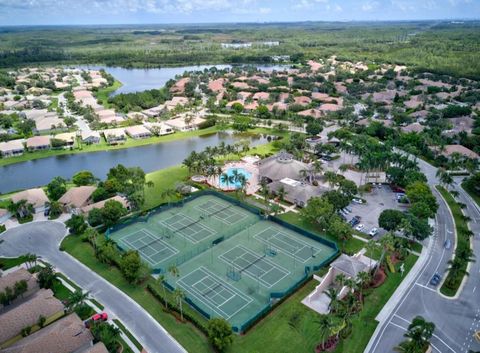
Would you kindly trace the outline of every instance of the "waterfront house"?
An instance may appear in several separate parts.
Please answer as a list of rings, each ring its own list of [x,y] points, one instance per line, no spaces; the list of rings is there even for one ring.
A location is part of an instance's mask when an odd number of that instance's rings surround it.
[[[77,187],[73,187],[68,190],[58,201],[63,208],[65,212],[71,212],[76,213],[76,210],[86,206],[92,202],[91,197],[96,188],[95,186],[81,186]]]
[[[45,204],[49,202],[49,200],[45,193],[43,189],[39,188],[32,188],[34,189],[29,189],[19,192],[15,194],[11,197],[12,202],[17,203],[22,200],[26,200],[28,204],[31,204],[34,208],[35,213],[43,212],[45,208]]]
[[[23,154],[25,148],[22,139],[16,139],[18,140],[13,140],[5,142],[0,142],[0,153],[2,157],[9,157],[18,156]]]
[[[151,137],[152,135],[151,131],[148,130],[145,126],[141,125],[137,125],[135,126],[130,126],[125,128],[125,131],[131,138],[136,139],[142,139]]]
[[[33,136],[35,137],[28,138],[26,141],[26,146],[29,151],[34,151],[45,150],[50,149],[50,137],[48,136]]]
[[[85,144],[95,144],[100,142],[100,135],[98,131],[95,131],[92,130],[88,131],[82,131],[81,136],[82,142]]]

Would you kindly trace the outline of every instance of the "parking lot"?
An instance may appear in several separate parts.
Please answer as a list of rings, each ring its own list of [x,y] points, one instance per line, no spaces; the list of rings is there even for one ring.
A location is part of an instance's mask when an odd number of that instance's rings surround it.
[[[374,187],[371,192],[363,195],[363,199],[367,200],[367,204],[357,204],[352,202],[349,207],[352,211],[347,217],[348,222],[353,217],[357,215],[361,217],[360,224],[364,225],[362,232],[367,233],[374,227],[379,228],[379,232],[376,237],[383,235],[386,231],[378,227],[378,218],[382,211],[386,209],[395,209],[403,211],[407,208],[396,201],[396,195],[389,186],[384,184],[379,187]]]

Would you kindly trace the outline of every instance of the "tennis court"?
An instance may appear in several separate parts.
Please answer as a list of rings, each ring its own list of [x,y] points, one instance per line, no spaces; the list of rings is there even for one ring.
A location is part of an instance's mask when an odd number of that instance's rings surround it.
[[[155,266],[159,262],[165,261],[177,254],[178,250],[171,246],[162,239],[164,238],[151,233],[146,229],[140,229],[142,230],[135,231],[117,240],[120,243],[124,244],[129,248],[138,250],[142,256],[151,266]]]
[[[232,267],[230,271],[233,276],[245,274],[258,281],[267,288],[271,288],[277,283],[290,274],[290,272],[281,266],[268,259],[267,254],[260,254],[238,244],[236,247],[220,255],[219,258]]]
[[[272,251],[279,251],[303,263],[307,262],[309,259],[314,258],[321,253],[322,249],[321,247],[317,247],[303,240],[293,238],[287,233],[276,227],[269,227],[254,236],[254,237],[268,246]]]
[[[184,276],[176,283],[199,301],[205,304],[214,310],[218,315],[223,317],[228,320],[250,303],[253,299],[245,295],[226,282],[222,278],[217,276],[204,267],[200,267]]]
[[[159,222],[160,224],[164,226],[168,229],[174,234],[178,234],[186,238],[195,244],[200,242],[217,233],[212,229],[205,225],[201,223],[203,216],[196,220],[182,213],[175,213],[170,217],[166,219]]]
[[[207,192],[167,207],[159,208],[144,217],[133,219],[108,231],[108,236],[117,243],[119,247],[125,250],[133,249],[138,251],[141,257],[155,272],[164,274],[166,285],[171,289],[181,288],[184,292],[187,301],[206,317],[222,317],[229,321],[235,331],[241,332],[250,321],[288,293],[306,278],[313,269],[317,269],[334,256],[337,250],[334,245],[302,230],[289,226],[283,226],[276,220],[267,220],[255,210],[225,196]],[[169,270],[172,266],[176,266],[178,275],[172,274]]]

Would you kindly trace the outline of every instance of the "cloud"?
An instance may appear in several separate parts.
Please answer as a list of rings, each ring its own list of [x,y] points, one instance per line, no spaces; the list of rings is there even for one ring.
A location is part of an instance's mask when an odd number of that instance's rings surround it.
[[[301,0],[297,1],[294,1],[295,5],[292,7],[295,9],[307,9],[314,8],[316,5],[321,4],[326,4],[330,1],[328,0]]]
[[[363,3],[361,7],[363,12],[370,12],[376,10],[379,6],[380,5],[378,1],[369,1],[364,3]]]

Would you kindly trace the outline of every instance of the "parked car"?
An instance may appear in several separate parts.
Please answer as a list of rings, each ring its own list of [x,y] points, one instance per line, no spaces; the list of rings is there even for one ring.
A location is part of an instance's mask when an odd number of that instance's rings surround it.
[[[86,328],[90,328],[91,324],[98,321],[107,321],[108,319],[108,314],[104,312],[95,314],[89,319],[84,322]]]
[[[360,224],[356,226],[355,230],[359,231],[359,232],[363,230],[364,229],[364,225],[362,224]]]
[[[339,212],[338,213],[338,214],[342,220],[347,221],[347,220],[346,216]]]
[[[341,210],[343,211],[343,213],[348,215],[351,211],[349,211],[345,208]]]
[[[364,202],[362,199],[354,198],[353,197],[352,202],[358,204],[363,204]]]
[[[346,207],[343,209],[350,213],[352,212],[352,209],[350,207]]]
[[[354,216],[349,222],[349,224],[353,227],[357,225],[360,221],[360,217],[358,216]]]
[[[370,236],[373,237],[378,234],[378,229],[375,227],[371,229],[369,233]]]
[[[444,244],[444,248],[448,250],[449,249],[451,248],[451,243],[450,239],[446,239],[448,240],[445,240]]]
[[[432,278],[431,277],[430,283],[432,286],[436,286],[440,283],[441,279],[441,278],[440,274],[436,273],[435,273]]]

